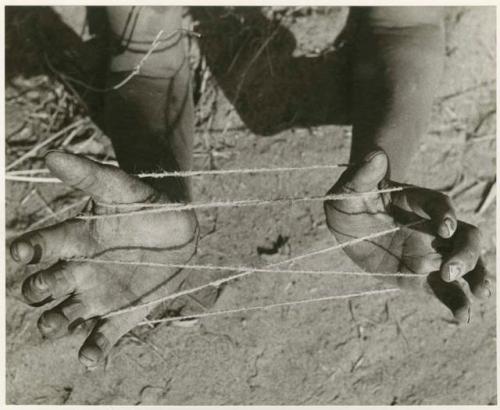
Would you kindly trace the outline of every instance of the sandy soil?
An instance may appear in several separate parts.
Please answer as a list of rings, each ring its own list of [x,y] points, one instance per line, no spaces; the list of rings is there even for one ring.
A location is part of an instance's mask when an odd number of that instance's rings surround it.
[[[28,272],[8,259],[6,272],[7,294],[7,402],[13,404],[440,404],[496,404],[496,324],[494,299],[474,303],[471,323],[463,328],[454,324],[445,308],[425,293],[377,296],[202,319],[192,327],[161,326],[136,328],[117,345],[105,365],[90,373],[79,366],[75,355],[82,339],[43,340],[35,327],[40,310],[28,307],[20,299],[19,285]],[[495,139],[474,139],[495,134],[495,12],[493,8],[459,8],[451,11],[447,24],[447,55],[445,72],[434,108],[432,122],[411,167],[412,183],[453,192],[462,219],[479,224],[484,235],[484,257],[490,271],[495,273],[495,204],[481,214],[475,213],[495,178]],[[349,127],[331,125],[291,128],[263,138],[249,130],[208,73],[197,105],[196,168],[228,168],[335,163],[346,162],[350,143]],[[199,212],[203,235],[196,262],[220,264],[264,264],[332,244],[319,203],[300,205]],[[58,81],[39,73],[13,76],[7,88],[6,125],[7,164],[82,113],[79,105]],[[337,294],[387,286],[371,279],[256,274],[227,286],[214,309],[224,309]],[[337,179],[339,170],[264,176],[212,177],[194,180],[194,196],[200,201],[233,198],[271,198],[285,195],[324,194]],[[6,182],[6,219],[7,241],[33,223],[81,198],[80,194],[60,186]],[[297,11],[282,9],[262,10],[266,17],[289,13],[285,26],[295,38],[294,57],[317,56],[319,51],[330,48],[337,32],[327,29],[333,20],[345,17],[345,9],[304,8]],[[65,146],[103,160],[114,158],[108,139],[91,129],[83,131]],[[347,270],[355,268],[345,255],[338,252],[310,259],[295,267]],[[44,167],[39,156],[20,164],[16,169]],[[63,137],[47,147],[58,147],[65,141]],[[267,254],[257,251],[263,248],[272,250]],[[61,107],[57,118],[53,110]]]

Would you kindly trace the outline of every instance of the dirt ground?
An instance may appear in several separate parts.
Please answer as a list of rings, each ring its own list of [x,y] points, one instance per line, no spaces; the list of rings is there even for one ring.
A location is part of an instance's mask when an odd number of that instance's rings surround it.
[[[116,345],[105,365],[90,373],[77,363],[77,350],[83,339],[43,340],[35,326],[41,309],[27,307],[20,299],[20,284],[29,271],[6,259],[7,336],[7,402],[11,404],[317,404],[407,404],[496,404],[496,334],[495,299],[474,303],[471,324],[457,327],[446,309],[426,293],[399,293],[206,318],[191,327],[163,326],[137,328]],[[483,232],[485,262],[493,274],[495,270],[495,202],[483,212],[477,212],[496,179],[495,8],[473,7],[451,9],[447,20],[446,65],[428,133],[423,137],[419,152],[410,165],[412,183],[449,192],[457,204],[460,218],[478,224]],[[310,125],[258,131],[255,122],[265,129],[268,116],[244,113],[244,107],[232,105],[227,83],[220,82],[191,43],[197,107],[196,169],[257,167],[346,163],[350,145],[350,128],[321,119],[310,121]],[[233,265],[260,265],[334,244],[325,225],[320,203],[199,212],[202,238],[196,262]],[[34,69],[14,71],[28,63],[7,53],[7,64],[13,66],[6,89],[6,165],[84,114],[81,101],[53,75],[46,71],[34,38],[27,33],[22,51]],[[226,309],[359,291],[387,286],[371,278],[325,277],[260,274],[227,285],[214,309]],[[290,53],[289,65],[306,58],[321,62],[341,28],[346,8],[252,8],[257,24],[282,18],[283,28],[270,44],[271,53]],[[283,196],[322,195],[332,186],[341,171],[334,170],[287,174],[194,178],[194,199],[204,201],[237,198],[277,198]],[[6,182],[6,247],[15,235],[46,217],[46,224],[53,222],[52,213],[82,199],[82,195],[60,185]],[[67,132],[13,169],[43,168],[42,152],[58,147],[102,160],[114,159],[110,142],[91,124],[71,135]],[[341,251],[302,261],[296,268],[352,270],[356,268]],[[23,35],[22,26],[30,17],[29,13],[14,24],[8,20],[7,49]]]

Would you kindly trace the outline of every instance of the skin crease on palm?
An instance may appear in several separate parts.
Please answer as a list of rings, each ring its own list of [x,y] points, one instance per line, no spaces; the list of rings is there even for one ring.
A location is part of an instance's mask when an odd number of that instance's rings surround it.
[[[25,264],[53,262],[52,266],[28,277],[21,288],[28,303],[37,307],[57,300],[57,306],[42,313],[37,326],[45,337],[54,338],[69,334],[75,327],[89,334],[79,351],[79,359],[87,368],[95,368],[106,356],[117,341],[147,316],[149,309],[139,309],[106,319],[99,318],[107,313],[140,302],[150,301],[175,291],[185,278],[183,271],[116,265],[99,265],[61,260],[82,257],[96,257],[116,260],[181,264],[187,263],[195,252],[198,238],[198,226],[195,214],[191,212],[167,212],[161,213],[88,220],[75,219],[25,234],[11,244],[11,255],[16,261]],[[415,214],[432,219],[419,229],[405,229],[384,237],[345,248],[347,255],[363,269],[374,272],[393,272],[402,271],[422,273],[424,286],[450,308],[458,321],[467,321],[469,317],[469,302],[459,282],[449,278],[451,264],[458,264],[461,276],[466,280],[475,296],[486,297],[491,294],[483,265],[479,258],[479,231],[470,225],[457,221],[451,205],[445,196],[430,190],[416,187],[402,192],[325,203],[326,218],[333,235],[340,242],[396,226],[398,222],[408,222]],[[100,207],[92,201],[86,211],[95,215],[130,210],[130,206],[120,209],[120,204],[139,202],[169,202],[168,198],[145,183],[117,168],[99,164],[79,156],[60,152],[52,152],[46,155],[47,167],[63,182],[89,194],[98,202],[116,205],[116,207]],[[362,163],[346,171],[329,193],[364,192],[394,184],[386,180],[387,158],[383,152],[374,152]],[[401,287],[415,285],[415,279],[398,280]]]

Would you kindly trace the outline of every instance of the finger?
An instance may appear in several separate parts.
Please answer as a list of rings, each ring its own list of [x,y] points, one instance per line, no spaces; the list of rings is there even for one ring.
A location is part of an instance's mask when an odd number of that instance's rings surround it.
[[[450,282],[462,277],[468,272],[474,269],[478,261],[480,254],[480,231],[475,227],[469,224],[460,221],[456,233],[451,239],[453,247],[449,254],[445,256],[441,269],[440,269],[443,280]]]
[[[463,277],[467,282],[472,294],[478,298],[482,299],[489,298],[492,294],[491,286],[491,282],[488,278],[488,273],[483,261],[480,257],[475,268]]]
[[[93,315],[91,309],[79,299],[75,297],[70,297],[60,304],[53,308],[42,313],[38,321],[38,329],[43,336],[52,339],[59,338],[69,333],[71,324],[76,322],[79,323],[88,319]]]
[[[378,150],[369,154],[364,158],[363,162],[344,172],[341,177],[339,183],[346,189],[350,191],[361,192],[365,192],[375,190],[387,173],[388,167],[388,158],[384,151]]]
[[[88,337],[91,332],[99,321],[98,317],[92,317],[86,320],[82,319],[77,319],[72,322],[68,327],[68,332],[72,335],[79,337],[80,335],[84,339]]]
[[[74,292],[86,290],[95,283],[95,271],[90,264],[70,262],[59,262],[44,270],[38,272],[30,276],[23,282],[22,289],[22,293],[26,301],[33,306],[39,306],[69,295]]]
[[[458,282],[446,283],[440,276],[439,272],[435,271],[428,275],[427,282],[432,292],[444,305],[450,309],[456,321],[460,323],[470,323],[470,302],[462,288]]]
[[[73,264],[62,263],[58,263],[46,269],[31,275],[25,279],[22,285],[22,293],[27,303],[33,306],[40,306],[62,297],[70,295],[75,289],[76,284]]]
[[[435,252],[427,252],[423,255],[413,255],[409,254],[404,256],[404,260],[400,261],[399,271],[401,272],[416,273],[426,275],[433,271],[437,271],[440,269],[442,262],[442,257],[439,253]],[[400,277],[403,279],[408,279],[410,278]]]
[[[13,259],[17,262],[26,264],[30,263],[33,264],[57,259],[68,258],[79,256],[86,256],[93,251],[95,245],[94,241],[91,237],[88,221],[72,220],[68,220],[61,223],[27,233],[13,241],[10,248],[10,252]]]
[[[90,369],[94,368],[108,355],[112,348],[120,338],[128,332],[140,322],[146,316],[147,312],[145,309],[139,309],[123,315],[118,315],[104,320],[97,324],[92,332],[82,346],[79,352],[79,360],[85,366]]]
[[[46,156],[47,167],[60,179],[69,185],[86,192],[101,201],[111,203],[127,203],[144,201],[156,194],[154,189],[137,178],[128,174],[119,168],[98,163],[84,157],[59,151],[51,151]]]
[[[458,224],[456,215],[453,204],[448,196],[437,191],[422,188],[406,189],[402,194],[393,196],[393,204],[405,210],[411,211],[420,216],[426,218],[430,218],[436,229],[437,234],[443,238],[449,238],[453,236],[456,230]]]

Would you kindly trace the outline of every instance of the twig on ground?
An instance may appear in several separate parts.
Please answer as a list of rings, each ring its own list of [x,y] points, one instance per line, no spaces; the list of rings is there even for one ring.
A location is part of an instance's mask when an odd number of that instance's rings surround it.
[[[491,185],[484,199],[480,205],[475,213],[477,216],[481,216],[489,207],[494,201],[496,198],[496,177],[494,181]]]
[[[41,203],[42,203],[43,207],[48,215],[46,216],[51,216],[51,217],[56,219],[60,221],[60,219],[58,215],[54,213],[54,212],[47,202],[42,196],[38,190],[36,188],[35,191],[36,196]]]
[[[79,207],[83,207],[83,205],[89,201],[89,197],[86,197],[57,211],[55,211],[53,215],[49,215],[45,217],[34,223],[24,230],[22,231],[11,232],[7,238],[8,239],[14,236],[19,236],[23,234],[31,231],[37,228],[55,217],[60,218],[58,217],[74,209]]]
[[[5,170],[7,171],[13,168],[27,159],[34,156],[38,151],[52,142],[61,137],[67,132],[73,129],[81,126],[90,120],[86,117],[76,121],[62,129],[44,141],[39,144],[35,146],[26,153],[19,158],[14,161],[10,164],[6,166]]]
[[[352,300],[348,300],[348,307],[351,317],[352,321],[354,322],[356,327],[357,333],[359,339],[363,339],[364,333],[364,328],[363,326],[357,319],[354,312],[354,308],[352,304]]]
[[[139,342],[139,343],[151,348],[153,353],[158,357],[165,363],[167,363],[168,362],[166,358],[162,355],[161,351],[156,345],[151,342],[145,340],[140,337],[133,332],[130,332],[130,337],[135,340]]]
[[[471,144],[489,141],[497,139],[495,134],[492,135],[488,135],[472,138],[467,141],[466,140],[466,144]]]
[[[37,190],[35,189],[37,188],[33,188],[28,194],[24,196],[20,202],[20,205],[23,206],[27,203],[28,199],[31,198],[32,194],[33,196]]]
[[[485,80],[487,81],[483,81],[476,85],[466,88],[462,90],[458,91],[442,96],[438,99],[439,102],[443,102],[453,98],[457,97],[466,93],[468,93],[487,86],[495,84],[495,80]]]

